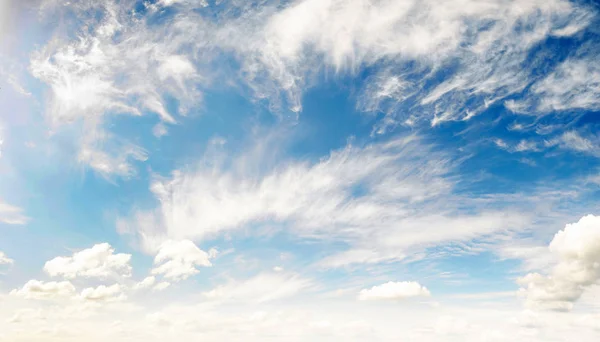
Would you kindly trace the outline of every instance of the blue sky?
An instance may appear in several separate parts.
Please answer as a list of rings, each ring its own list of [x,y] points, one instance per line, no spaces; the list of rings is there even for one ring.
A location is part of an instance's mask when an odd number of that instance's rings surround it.
[[[240,1],[189,0],[7,1],[0,8],[0,341],[151,341],[203,339],[209,341],[503,341],[509,338],[528,341],[595,340],[600,332],[600,214],[598,210],[600,187],[600,63],[600,7],[593,1],[503,0],[473,1],[354,0]]]

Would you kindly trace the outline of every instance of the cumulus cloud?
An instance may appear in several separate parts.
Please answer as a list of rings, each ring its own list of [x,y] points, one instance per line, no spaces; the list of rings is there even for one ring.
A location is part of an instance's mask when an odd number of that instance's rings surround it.
[[[10,292],[11,295],[18,296],[28,299],[59,299],[70,298],[74,296],[76,290],[70,281],[53,282],[55,281],[46,282],[35,280],[30,280],[20,289],[15,289]]]
[[[586,289],[600,280],[600,217],[588,215],[581,218],[578,222],[566,225],[564,229],[558,232],[554,237],[549,246],[549,251],[555,255],[558,261],[549,271],[547,275],[536,273],[530,273],[519,279],[518,283],[522,286],[521,293],[526,299],[526,303],[529,307],[559,310],[571,310],[574,304],[582,295]]]
[[[122,300],[126,297],[122,292],[122,287],[118,284],[114,284],[110,286],[101,285],[95,288],[89,288],[83,289],[80,295],[80,298],[87,301],[102,302]]]
[[[154,260],[155,266],[151,272],[155,275],[161,275],[166,278],[174,281],[183,280],[199,272],[198,267],[208,267],[212,266],[210,259],[214,257],[216,252],[212,250],[208,253],[200,249],[190,240],[181,240],[179,241],[169,240],[162,243]]]
[[[431,295],[428,289],[416,282],[390,282],[392,281],[367,289],[361,290],[357,299],[364,301],[373,300],[400,300],[415,297],[427,297]]]
[[[127,277],[131,276],[131,268],[130,263],[131,255],[122,253],[114,254],[115,250],[107,243],[97,244],[90,248],[75,253],[71,256],[67,257],[57,257],[45,263],[43,270],[51,276],[62,276],[68,279],[72,279],[77,277],[94,278]]]
[[[14,263],[14,260],[8,257],[4,252],[0,251],[0,265],[10,265]]]
[[[154,291],[161,291],[167,289],[169,286],[170,288],[171,283],[163,281],[155,285],[153,288]]]
[[[133,287],[135,290],[140,289],[145,289],[150,287],[155,284],[156,280],[157,279],[153,276],[148,276],[141,281],[135,284]]]
[[[0,200],[0,223],[12,225],[24,225],[31,219],[23,214],[23,209],[6,203]],[[1,146],[1,140],[0,142],[0,148]]]
[[[208,299],[228,301],[229,300],[260,303],[273,301],[293,296],[313,285],[312,281],[301,277],[292,273],[277,272],[275,273],[268,272],[261,273],[251,278],[241,281],[232,281],[227,284],[219,286],[210,291],[203,293]]]

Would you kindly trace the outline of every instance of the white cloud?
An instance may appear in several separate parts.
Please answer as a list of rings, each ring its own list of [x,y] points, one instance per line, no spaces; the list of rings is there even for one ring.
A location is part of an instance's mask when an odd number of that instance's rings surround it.
[[[168,134],[168,131],[165,125],[161,123],[158,124],[154,126],[152,131],[154,136],[158,138],[159,138]]]
[[[50,87],[48,117],[56,124],[83,120],[86,130],[108,131],[104,121],[110,116],[121,113],[136,115],[153,112],[164,121],[153,130],[157,137],[164,134],[164,124],[177,121],[177,114],[183,115],[201,99],[200,87],[209,86],[215,76],[229,84],[243,83],[252,90],[257,99],[269,99],[272,109],[284,107],[300,112],[302,93],[313,84],[321,71],[355,75],[364,67],[375,67],[375,75],[367,80],[358,104],[365,111],[383,111],[388,115],[374,127],[374,133],[382,133],[401,123],[412,125],[421,119],[436,124],[448,120],[467,120],[499,100],[524,89],[532,80],[526,62],[531,48],[547,37],[573,35],[586,27],[592,16],[588,8],[566,0],[500,1],[452,0],[442,4],[433,0],[388,0],[373,2],[362,0],[298,0],[279,7],[276,2],[228,2],[216,13],[217,21],[204,16],[206,3],[195,1],[164,1],[160,4],[146,4],[146,15],[151,16],[176,3],[177,14],[159,23],[143,19],[126,3],[109,0],[100,2],[84,1],[61,6],[56,2],[45,2],[42,8],[52,19],[67,10],[79,19],[72,23],[76,39],[58,36],[33,55],[30,68],[33,75]],[[103,142],[82,137],[80,161],[105,175],[132,176],[135,160],[144,160],[136,153],[119,154],[121,142],[107,152]],[[576,89],[576,97],[569,93],[568,101],[557,101],[573,108],[593,101],[595,85],[589,62],[583,68],[564,67]],[[214,64],[224,53],[239,60],[241,72],[230,74],[213,70]],[[166,97],[173,97],[179,102],[179,114],[167,110]],[[535,88],[539,96],[547,96],[551,91],[543,84]],[[446,78],[438,78],[440,69],[452,70]],[[413,63],[415,70],[406,72],[406,63]]]
[[[192,53],[182,54],[187,44],[195,45],[195,38],[189,35],[195,30],[191,27],[185,27],[186,23],[194,23],[187,18],[164,27],[147,26],[145,22],[132,16],[130,5],[108,0],[96,2],[80,2],[62,6],[46,4],[43,10],[47,13],[54,11],[52,17],[69,10],[89,29],[77,31],[77,40],[64,39],[58,35],[45,46],[32,55],[30,68],[31,74],[49,86],[49,96],[46,115],[55,126],[77,123],[82,125],[86,133],[80,137],[79,161],[106,176],[116,175],[132,176],[133,160],[145,160],[140,155],[140,148],[126,141],[116,140],[114,149],[107,151],[104,146],[108,129],[105,120],[111,115],[126,114],[138,116],[148,112],[156,113],[164,123],[175,123],[175,117],[167,110],[165,96],[170,96],[180,101],[180,113],[183,114],[200,100],[199,93],[195,90],[200,78],[192,60]],[[178,39],[162,39],[170,35],[177,35]],[[201,26],[200,16],[197,24]],[[129,151],[121,154],[123,149]]]
[[[384,143],[370,145],[360,148],[351,145],[336,151],[316,162],[286,161],[271,169],[264,162],[268,157],[251,153],[233,157],[231,170],[223,170],[211,168],[212,159],[202,163],[197,169],[186,172],[174,171],[171,178],[157,178],[150,188],[161,203],[155,210],[135,212],[128,220],[118,221],[119,231],[124,234],[133,234],[147,251],[155,251],[160,243],[167,239],[208,239],[237,231],[250,224],[260,229],[262,225],[283,229],[299,236],[344,241],[363,253],[350,252],[357,257],[343,262],[368,262],[403,258],[411,248],[420,248],[479,237],[525,227],[528,221],[527,215],[498,202],[503,209],[491,210],[491,206],[472,198],[454,197],[453,190],[456,179],[452,175],[453,164],[445,156],[434,151],[413,135]],[[257,175],[247,172],[254,169],[253,165],[260,165],[266,173]],[[467,203],[482,210],[467,213],[462,210]]]
[[[526,303],[529,307],[559,310],[570,310],[575,302],[579,299],[587,288],[600,280],[600,217],[588,215],[581,218],[578,222],[566,225],[564,229],[556,234],[549,246],[549,250],[557,257],[558,261],[549,271],[548,275],[537,273],[530,273],[519,279],[518,283],[524,287],[520,290],[526,299]]]
[[[71,298],[75,293],[75,288],[69,281],[53,282],[44,282],[36,280],[30,280],[20,289],[15,289],[10,292],[11,295],[18,296],[28,299],[52,299]]]
[[[392,281],[367,289],[361,290],[357,299],[365,301],[368,300],[391,300],[389,301],[400,300],[415,297],[427,297],[431,295],[428,289],[416,282],[390,282]]]
[[[590,110],[596,110],[600,108],[600,68],[596,60],[594,51],[589,58],[569,59],[562,63],[554,72],[550,74],[544,79],[533,86],[532,91],[538,100],[537,109],[543,112],[554,110],[583,109]]]
[[[44,317],[43,312],[41,309],[33,310],[35,309],[29,309],[25,308],[27,309],[21,309],[16,312],[8,321],[8,323],[20,323],[38,319],[45,319],[45,315]]]
[[[116,254],[114,249],[107,243],[97,244],[90,248],[75,253],[69,257],[57,257],[45,263],[44,268],[45,272],[52,276],[62,276],[66,278],[71,279],[78,277],[94,278],[127,277],[131,275],[131,268],[130,263],[131,255],[122,253]]]
[[[587,10],[567,1],[530,1],[525,4],[512,1],[482,1],[460,0],[446,2],[405,0],[371,2],[360,0],[306,0],[294,2],[280,11],[267,9],[257,15],[257,21],[238,21],[228,25],[241,28],[225,30],[230,42],[242,57],[243,67],[249,82],[259,96],[272,98],[283,92],[290,110],[298,111],[302,108],[301,97],[303,90],[313,84],[320,71],[332,69],[335,73],[356,73],[363,68],[376,65],[378,72],[370,78],[358,106],[367,111],[381,111],[390,114],[375,131],[386,132],[385,126],[417,118],[436,123],[448,120],[468,119],[500,99],[523,90],[529,82],[529,74],[523,66],[532,47],[550,35],[572,35],[585,27],[592,15]],[[450,71],[450,76],[440,82],[438,71],[443,68],[447,70],[449,65],[456,71]],[[413,96],[410,103],[420,107],[402,107],[402,102]],[[415,62],[411,71],[403,67],[408,63]],[[241,38],[235,35],[238,30],[247,33]]]
[[[214,257],[214,253],[208,253],[198,248],[192,241],[186,240],[177,241],[169,240],[161,244],[154,260],[155,266],[151,272],[155,275],[161,275],[166,278],[176,281],[185,279],[199,272],[198,267],[210,267],[212,265],[209,259]]]
[[[135,290],[140,289],[146,289],[150,287],[155,284],[156,280],[157,279],[153,276],[148,276],[141,281],[135,284],[133,287]]]
[[[172,285],[168,282],[161,282],[157,284],[153,287],[153,290],[157,291],[161,291],[166,289]]]
[[[261,273],[251,278],[241,281],[232,281],[225,285],[218,286],[212,290],[204,293],[207,298],[217,300],[250,302],[259,303],[268,302],[294,296],[304,290],[309,288],[313,285],[312,281],[291,273],[277,272],[273,273],[272,272]]]
[[[100,174],[106,177],[113,175],[117,175],[125,177],[131,176],[135,174],[135,170],[130,162],[131,160],[144,161],[148,158],[146,151],[134,145],[120,146],[118,152],[108,153],[98,146],[98,138],[89,138],[89,136],[83,139],[78,156],[78,161],[88,165]]]
[[[596,154],[600,153],[600,149],[597,147],[598,145],[591,141],[591,140],[581,136],[577,131],[567,131],[558,137],[545,142],[547,146],[558,146],[563,149],[574,150],[572,151],[583,152],[592,154]]]
[[[4,252],[0,251],[0,265],[10,265],[14,263],[14,260],[8,257]]]
[[[121,300],[125,299],[125,296],[122,291],[121,285],[117,284],[114,284],[110,286],[101,285],[95,288],[89,288],[83,289],[80,295],[80,298],[87,301],[102,302]]]
[[[30,219],[23,214],[23,209],[6,203],[0,200],[0,223],[3,223],[13,225],[23,225],[27,223]],[[1,142],[0,145],[1,148]]]

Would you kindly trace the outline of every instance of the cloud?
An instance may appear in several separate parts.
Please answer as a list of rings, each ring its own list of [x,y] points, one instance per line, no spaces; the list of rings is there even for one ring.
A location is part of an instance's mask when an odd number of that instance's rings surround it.
[[[526,305],[533,308],[560,310],[571,310],[574,304],[582,295],[586,289],[600,280],[600,218],[593,215],[588,215],[581,218],[578,222],[566,225],[564,229],[556,233],[549,246],[549,251],[555,255],[558,261],[549,271],[547,275],[536,273],[530,273],[518,279],[518,283],[522,286],[521,293],[526,299]]]
[[[12,265],[14,262],[14,260],[8,257],[5,253],[0,251],[0,265]]]
[[[391,300],[389,301],[400,300],[415,297],[428,297],[431,295],[428,289],[416,282],[390,282],[392,281],[368,289],[364,289],[360,291],[358,299],[362,301],[377,300]]]
[[[153,212],[137,212],[128,226],[122,227],[123,233],[138,233],[144,239],[158,239],[162,236],[198,239],[212,237],[219,233],[234,230],[252,222],[277,221],[298,221],[298,229],[305,229],[305,234],[314,234],[328,226],[352,233],[352,226],[372,223],[382,215],[394,215],[394,201],[402,208],[404,203],[421,202],[447,191],[451,186],[451,182],[443,178],[448,162],[442,158],[418,159],[423,148],[413,136],[388,143],[369,146],[362,148],[350,146],[334,152],[317,163],[289,162],[257,178],[234,169],[230,171],[205,169],[201,166],[193,172],[174,171],[171,178],[164,179],[158,178],[150,188],[162,205]],[[353,198],[352,188],[362,186],[365,193],[362,197]],[[247,157],[243,155],[233,161],[234,165],[245,162]],[[261,164],[261,160],[252,160],[251,163]],[[248,165],[239,165],[248,170]]]
[[[169,240],[162,243],[154,260],[155,267],[151,271],[153,275],[161,275],[166,278],[175,281],[184,280],[193,275],[197,274],[199,271],[196,267],[210,267],[212,265],[209,259],[214,258],[215,252],[206,252],[198,248],[192,241],[186,240],[177,241]]]
[[[33,310],[35,309],[19,309],[8,321],[8,323],[14,323],[12,324],[33,321],[31,320],[45,319],[45,315],[44,317],[43,312],[41,309]]]
[[[172,285],[168,282],[164,282],[164,281],[155,285],[153,288],[154,291],[161,291],[166,289]]]
[[[547,146],[557,146],[563,149],[593,154],[597,154],[600,152],[596,146],[598,146],[588,138],[583,137],[576,131],[567,131],[558,137],[545,142]]]
[[[311,280],[303,278],[295,274],[280,272],[265,272],[248,279],[241,281],[232,281],[228,284],[219,286],[210,291],[204,293],[204,296],[210,299],[225,301],[236,301],[259,303],[268,302],[294,296],[304,290],[309,288],[314,285]]]
[[[154,136],[158,138],[160,138],[168,134],[168,131],[165,125],[161,123],[158,124],[154,126],[152,131]]]
[[[73,279],[77,277],[94,278],[127,277],[131,276],[130,254],[114,254],[115,250],[107,243],[97,244],[90,248],[75,253],[69,257],[57,257],[45,263],[43,270],[51,276],[62,276],[68,279]]]
[[[32,55],[30,69],[32,75],[48,85],[49,91],[46,115],[55,128],[67,124],[80,124],[85,133],[80,136],[79,161],[106,176],[117,175],[127,177],[133,174],[133,160],[145,160],[141,148],[121,138],[109,143],[106,119],[116,115],[128,115],[139,116],[149,112],[156,114],[164,123],[175,123],[177,119],[168,111],[165,98],[169,96],[179,101],[179,114],[184,114],[201,99],[200,93],[195,90],[201,80],[192,59],[193,51],[184,51],[187,44],[194,45],[195,38],[189,34],[195,29],[185,24],[193,24],[189,17],[194,17],[189,13],[185,20],[177,20],[162,27],[147,25],[145,20],[138,20],[127,4],[110,1],[70,3],[64,6],[45,4],[42,12],[58,14],[71,11],[85,28],[74,25],[74,37],[64,38],[58,35]],[[178,39],[162,39],[175,34]],[[105,149],[106,144],[115,144],[114,148]],[[150,8],[148,15],[154,10]]]
[[[302,109],[301,97],[304,90],[314,84],[320,72],[353,75],[366,68],[373,67],[376,74],[369,78],[359,101],[359,108],[368,111],[379,111],[389,114],[374,131],[386,132],[386,127],[404,121],[424,120],[435,124],[450,120],[467,120],[497,101],[525,89],[531,79],[528,62],[529,52],[541,41],[554,35],[566,36],[575,34],[589,23],[592,16],[589,10],[567,1],[533,1],[515,6],[515,1],[486,1],[457,0],[440,4],[434,1],[388,1],[370,2],[359,0],[306,0],[294,2],[278,11],[268,8],[259,13],[257,21],[234,21],[227,37],[240,56],[247,81],[259,95],[272,98],[282,93],[288,106],[294,112]],[[247,33],[242,39],[234,34],[239,31]],[[440,74],[439,69],[445,69],[445,75]]]
[[[562,63],[555,71],[533,86],[532,92],[537,100],[537,104],[536,109],[541,112],[556,111],[562,111],[572,109],[597,110],[600,109],[600,66],[599,68],[592,53],[590,58],[569,59]]]
[[[100,302],[123,300],[125,296],[122,292],[121,284],[114,284],[110,286],[101,285],[95,288],[89,288],[83,289],[80,295],[80,298],[87,301]]]
[[[458,180],[453,174],[453,161],[413,135],[381,143],[359,147],[350,145],[335,151],[315,162],[287,160],[272,167],[260,156],[247,152],[231,157],[230,169],[212,168],[212,160],[203,161],[197,168],[186,171],[174,171],[169,178],[158,177],[150,187],[160,204],[155,210],[134,212],[129,219],[119,219],[118,226],[120,233],[133,235],[147,252],[155,251],[160,242],[169,239],[205,240],[236,232],[249,225],[259,229],[264,226],[283,230],[296,236],[343,242],[351,247],[349,254],[330,264],[342,267],[344,263],[398,260],[413,252],[415,248],[425,248],[454,241],[467,240],[525,227],[528,221],[527,215],[510,207],[510,203],[485,204],[476,198],[454,195],[454,189]],[[259,165],[263,173],[256,174],[247,172],[255,169],[253,165]],[[480,210],[463,211],[467,203]],[[228,156],[220,154],[215,158],[227,161]]]
[[[75,293],[75,288],[69,281],[53,282],[44,282],[36,280],[30,280],[20,289],[15,289],[10,292],[11,295],[18,296],[28,299],[56,299],[71,298]]]
[[[23,214],[23,209],[6,203],[0,200],[0,223],[3,223],[11,225],[24,225],[31,219]],[[1,142],[0,145],[1,148]]]
[[[155,284],[156,280],[157,279],[153,276],[148,276],[141,281],[135,284],[133,287],[134,290],[143,289],[149,288],[150,287]]]
[[[256,100],[268,99],[272,111],[279,112],[284,108],[300,113],[302,94],[315,83],[321,73],[353,76],[369,67],[371,71],[359,95],[358,108],[368,112],[385,112],[385,117],[375,125],[373,132],[380,134],[400,124],[413,125],[422,121],[435,125],[448,120],[467,120],[499,101],[521,92],[536,80],[531,73],[547,60],[528,59],[539,42],[550,37],[568,37],[585,29],[594,15],[588,7],[565,0],[537,0],[516,6],[516,0],[500,1],[454,0],[441,4],[432,0],[367,1],[361,0],[300,0],[281,5],[268,1],[248,2],[232,1],[212,6],[196,1],[171,1],[145,5],[142,12],[131,3],[108,0],[100,2],[84,1],[61,6],[56,2],[44,2],[42,9],[49,19],[68,12],[78,20],[65,20],[74,34],[64,37],[60,34],[33,54],[30,67],[31,73],[49,86],[48,118],[56,125],[83,121],[84,130],[98,133],[80,137],[79,161],[106,176],[117,175],[128,177],[134,174],[134,162],[141,159],[138,147],[127,141],[110,142],[93,136],[109,136],[107,118],[124,114],[138,116],[153,112],[162,121],[153,129],[156,136],[164,135],[166,124],[174,123],[201,101],[201,89],[210,87],[213,79],[250,89]],[[577,90],[555,94],[552,79],[537,84],[532,93],[537,97],[562,97],[560,102],[571,108],[593,103],[595,87],[593,63],[565,63],[557,73]],[[237,60],[240,70],[214,68],[224,55]],[[177,111],[167,107],[167,98],[174,98],[178,103]],[[120,153],[122,144],[129,153]]]

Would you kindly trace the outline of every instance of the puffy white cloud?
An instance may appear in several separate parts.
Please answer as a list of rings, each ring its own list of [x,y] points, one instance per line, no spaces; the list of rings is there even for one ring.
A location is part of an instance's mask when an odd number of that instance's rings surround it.
[[[166,278],[176,281],[185,279],[199,272],[198,267],[208,267],[212,266],[210,259],[215,256],[214,251],[208,253],[200,249],[190,240],[179,240],[181,241],[168,240],[161,244],[154,260],[155,266],[151,272],[155,275],[161,275]]]
[[[389,282],[375,286],[369,289],[364,289],[360,291],[358,299],[363,301],[370,300],[400,300],[415,297],[427,297],[431,295],[428,289],[416,282],[409,282],[405,281],[401,282],[393,282]]]
[[[107,243],[97,244],[90,248],[75,253],[71,256],[67,257],[57,257],[45,263],[44,268],[45,272],[52,276],[62,276],[66,278],[71,279],[78,277],[95,278],[124,277],[129,277],[131,273],[131,268],[130,263],[131,255],[122,253],[114,254],[115,250]]]
[[[148,276],[141,281],[137,283],[132,287],[135,289],[145,289],[150,287],[155,284],[156,280],[157,279],[153,276]]]
[[[20,289],[15,289],[10,292],[11,295],[18,296],[28,299],[59,299],[70,298],[74,296],[76,290],[70,281],[53,282],[46,282],[35,280],[30,280]]]
[[[89,288],[83,289],[80,295],[80,298],[87,301],[101,302],[121,300],[125,298],[125,296],[122,292],[122,287],[118,284],[114,284],[110,286],[101,285],[95,288]]]
[[[519,279],[518,283],[522,285],[521,293],[526,299],[526,304],[533,308],[543,308],[557,310],[570,310],[575,302],[579,299],[587,288],[600,280],[600,217],[588,215],[581,218],[578,222],[566,225],[564,229],[557,233],[550,244],[549,249],[556,257],[558,261],[550,271],[548,275],[537,273],[530,273]]]
[[[164,281],[157,284],[153,287],[153,290],[157,291],[161,291],[166,289],[172,285],[168,282],[164,282]]]
[[[27,223],[30,219],[23,214],[23,209],[6,203],[0,200],[0,223],[8,224],[13,225],[22,225]],[[0,148],[1,146],[1,140],[0,142]]]
[[[10,265],[14,263],[14,260],[8,257],[4,252],[0,251],[0,265]]]
[[[228,300],[236,301],[260,303],[272,301],[294,296],[303,290],[310,288],[314,284],[311,280],[303,278],[295,274],[282,272],[270,273],[272,272],[265,272],[248,279],[241,281],[232,281],[227,284],[219,286],[210,291],[203,293],[208,298],[217,300],[230,301]]]

